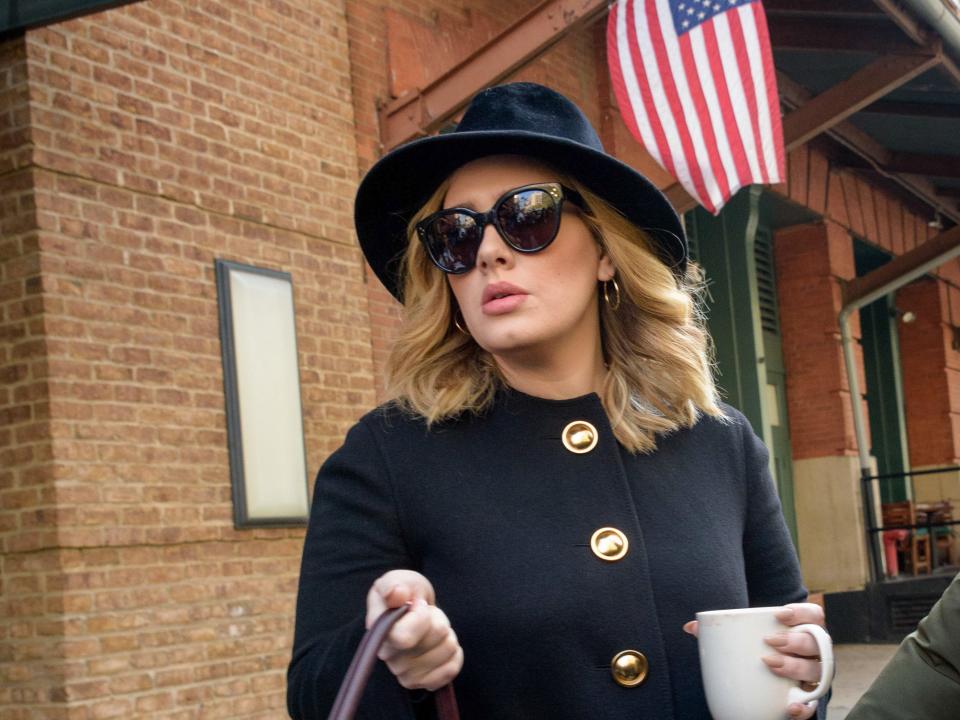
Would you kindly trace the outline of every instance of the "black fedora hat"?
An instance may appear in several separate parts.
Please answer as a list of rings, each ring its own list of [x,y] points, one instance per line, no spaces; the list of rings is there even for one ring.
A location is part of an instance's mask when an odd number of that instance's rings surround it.
[[[408,242],[406,226],[440,184],[456,169],[474,159],[490,155],[513,154],[533,157],[569,174],[613,206],[635,225],[646,230],[656,243],[660,258],[680,277],[686,271],[687,245],[682,223],[666,197],[643,175],[605,152],[598,135],[580,109],[563,95],[542,85],[518,82],[489,88],[475,96],[455,130],[448,133],[419,139],[394,149],[375,163],[360,183],[355,201],[355,223],[362,251],[379,279],[393,295],[402,301],[402,280],[399,274],[400,263]]]

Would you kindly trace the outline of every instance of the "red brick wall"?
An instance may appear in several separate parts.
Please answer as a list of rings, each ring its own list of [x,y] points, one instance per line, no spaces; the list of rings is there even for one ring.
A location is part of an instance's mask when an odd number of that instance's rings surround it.
[[[59,573],[59,557],[56,549],[56,506],[49,417],[51,410],[47,377],[44,305],[41,274],[41,239],[37,230],[30,147],[28,66],[26,46],[22,38],[0,43],[0,716],[14,720],[28,716],[31,707],[50,703],[62,687],[63,626],[55,584]]]
[[[952,348],[953,333],[948,321],[947,301],[954,302],[953,317],[960,321],[960,292],[945,283],[931,278],[923,278],[897,292],[897,307],[916,314],[915,322],[899,324],[904,399],[911,466],[954,465],[960,455],[958,451],[957,421],[960,411],[960,354]]]
[[[848,254],[849,238],[832,231],[833,240],[825,246],[818,241],[807,247],[800,247],[812,237],[821,237],[815,226],[787,232],[776,245],[781,315],[788,311],[796,317],[783,317],[784,346],[805,360],[787,365],[790,418],[795,458],[838,454],[838,448],[854,449],[849,404],[837,406],[834,398],[826,402],[822,378],[830,378],[830,387],[844,387],[845,370],[836,364],[840,343],[823,345],[823,323],[828,315],[817,301],[806,315],[801,301],[805,289],[797,277],[805,277],[814,262],[821,283],[826,281],[827,266],[836,263],[827,252]],[[950,347],[951,338],[947,322],[946,284],[938,291],[917,284],[898,292],[898,296],[924,308],[915,325],[899,325],[906,422],[912,465],[948,465],[960,455],[960,359]],[[775,190],[829,218],[828,227],[841,228],[897,257],[913,249],[937,233],[925,218],[909,210],[902,202],[852,172],[834,169],[821,151],[805,146],[788,154],[788,182]],[[935,275],[960,285],[960,260],[954,259],[938,268]],[[835,282],[832,327],[837,330],[836,316],[841,306]],[[843,272],[832,273],[838,278],[854,276],[845,259]],[[960,323],[960,298],[954,298],[954,315]],[[827,296],[823,287],[815,295],[823,301]],[[810,397],[821,397],[821,404],[810,404]],[[819,347],[822,352],[814,353],[810,347]]]
[[[312,474],[358,415],[375,402],[369,321],[361,258],[353,237],[351,209],[357,169],[345,15],[334,0],[278,0],[269,4],[148,0],[28,33],[17,49],[4,48],[0,92],[20,99],[28,76],[32,170],[9,174],[10,117],[26,118],[23,102],[4,114],[0,202],[31,211],[36,229],[10,227],[1,240],[3,336],[0,363],[5,379],[0,408],[14,423],[0,429],[0,494],[20,509],[0,514],[4,551],[4,590],[20,617],[4,613],[0,633],[16,689],[0,691],[0,715],[91,719],[114,717],[282,717],[302,529],[233,530],[213,260],[220,257],[293,273],[308,467]],[[41,675],[50,667],[63,681]]]
[[[837,316],[842,307],[841,281],[853,278],[855,273],[851,240],[845,230],[832,222],[783,229],[775,233],[775,256],[782,337],[793,459],[856,454],[857,449],[853,426],[849,386],[843,358]],[[857,344],[857,362],[861,392],[865,390],[861,351]],[[851,323],[854,337],[859,338],[859,318],[855,315]]]

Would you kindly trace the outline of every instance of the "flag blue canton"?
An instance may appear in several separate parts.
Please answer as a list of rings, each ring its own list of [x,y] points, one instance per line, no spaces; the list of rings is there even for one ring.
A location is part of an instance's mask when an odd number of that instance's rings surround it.
[[[674,27],[678,35],[686,33],[717,15],[728,10],[758,1],[759,0],[668,0],[674,23]]]

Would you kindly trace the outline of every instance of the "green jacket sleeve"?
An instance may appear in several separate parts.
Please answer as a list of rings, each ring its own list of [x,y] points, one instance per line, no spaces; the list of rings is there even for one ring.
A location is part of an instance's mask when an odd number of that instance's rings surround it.
[[[958,575],[914,633],[906,637],[894,656],[864,695],[847,716],[847,720],[956,720],[960,715],[960,575]]]

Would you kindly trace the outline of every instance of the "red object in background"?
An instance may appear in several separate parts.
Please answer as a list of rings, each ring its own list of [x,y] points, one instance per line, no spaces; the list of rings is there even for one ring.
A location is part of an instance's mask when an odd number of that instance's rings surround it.
[[[907,538],[910,532],[902,528],[898,530],[888,530],[883,532],[883,540],[887,571],[888,576],[895,577],[899,575],[899,568],[897,548],[897,543]]]

